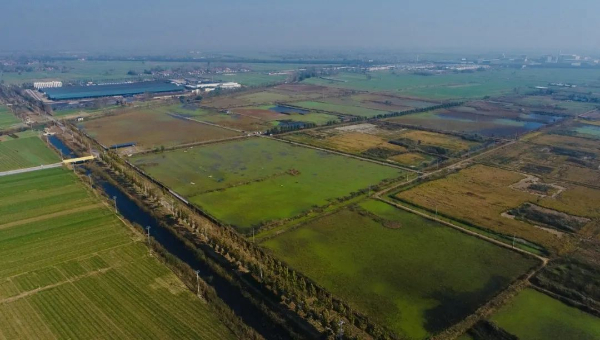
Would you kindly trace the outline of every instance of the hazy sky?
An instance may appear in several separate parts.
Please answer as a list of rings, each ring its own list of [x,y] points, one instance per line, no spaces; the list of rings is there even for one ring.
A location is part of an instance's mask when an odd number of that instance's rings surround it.
[[[600,50],[600,0],[376,0],[372,1],[338,0],[177,0],[1,0],[0,5],[0,51],[29,50],[111,51],[118,50],[138,51],[199,50],[203,51],[240,49],[263,50],[282,48],[290,49],[306,47],[336,49],[364,47],[407,50],[418,49],[434,50],[446,48],[499,51],[512,49],[577,50]]]

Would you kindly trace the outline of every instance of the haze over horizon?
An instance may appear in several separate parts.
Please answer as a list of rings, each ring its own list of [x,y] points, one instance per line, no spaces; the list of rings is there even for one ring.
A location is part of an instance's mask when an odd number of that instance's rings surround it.
[[[132,51],[164,52],[176,50],[259,50],[311,48],[318,49],[344,49],[351,48],[402,50],[468,50],[475,51],[534,50],[557,53],[560,49],[564,52],[600,51],[600,23],[594,13],[600,13],[600,2],[592,0],[581,0],[570,2],[556,0],[540,1],[491,1],[461,0],[453,2],[436,0],[420,1],[403,1],[381,0],[374,3],[360,3],[336,0],[326,2],[311,0],[300,2],[285,2],[270,0],[255,2],[237,0],[223,1],[199,1],[185,0],[175,3],[155,0],[135,1],[96,0],[83,2],[72,0],[42,1],[38,0],[24,1],[8,0],[0,14],[0,51],[62,51],[66,50],[95,52]]]

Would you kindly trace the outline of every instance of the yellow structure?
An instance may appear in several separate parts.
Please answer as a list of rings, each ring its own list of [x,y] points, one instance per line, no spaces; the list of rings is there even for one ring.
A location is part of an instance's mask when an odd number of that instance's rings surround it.
[[[83,162],[95,159],[95,157],[93,156],[87,156],[83,157],[70,159],[67,159],[63,160],[63,163],[66,164],[71,164],[76,163]]]

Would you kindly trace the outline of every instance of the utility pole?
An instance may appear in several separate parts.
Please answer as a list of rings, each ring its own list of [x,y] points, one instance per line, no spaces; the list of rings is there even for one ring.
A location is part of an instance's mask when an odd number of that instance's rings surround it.
[[[118,213],[117,202],[117,196],[113,196],[113,199],[115,208],[115,212]]]
[[[90,183],[90,184],[93,188],[93,182],[91,174],[86,175],[88,176]]]
[[[343,327],[344,323],[343,319],[342,321],[341,319],[338,324],[339,328],[338,336],[337,334],[338,339],[343,339],[344,333]]]
[[[513,233],[512,247],[514,250],[515,246],[515,239],[516,235],[517,234]]]
[[[195,273],[196,271],[197,283],[197,296],[200,296],[200,289],[199,278],[199,274],[200,270],[196,270]]]
[[[147,236],[148,246],[150,246],[150,232],[151,226],[147,226],[146,228],[147,232]]]

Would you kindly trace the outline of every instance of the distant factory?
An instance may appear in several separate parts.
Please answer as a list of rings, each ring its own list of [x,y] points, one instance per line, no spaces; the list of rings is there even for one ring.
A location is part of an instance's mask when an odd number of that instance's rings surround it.
[[[48,81],[46,82],[34,82],[33,85],[35,89],[52,88],[59,88],[63,86],[63,83],[60,81]]]
[[[228,90],[233,89],[237,89],[242,87],[242,85],[238,83],[234,82],[225,82],[223,83],[207,83],[201,84],[203,83],[195,84],[189,84],[185,86],[186,88],[196,92],[209,92],[214,90],[218,88]]]

